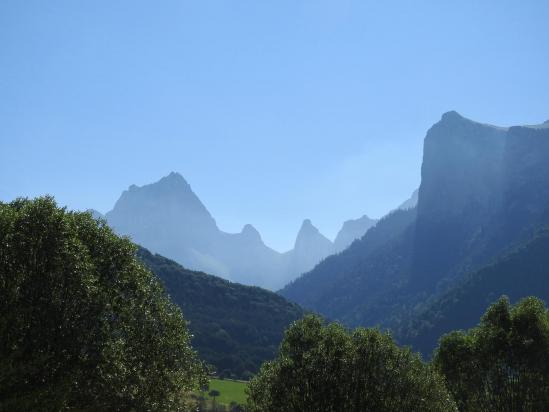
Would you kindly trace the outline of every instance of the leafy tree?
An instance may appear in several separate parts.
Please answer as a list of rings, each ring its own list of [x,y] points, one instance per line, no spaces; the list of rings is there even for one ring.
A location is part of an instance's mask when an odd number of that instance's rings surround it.
[[[94,220],[90,214],[73,212],[58,207],[52,198],[45,197],[32,200],[20,199],[8,204],[0,203],[0,410],[178,410],[183,408],[183,395],[197,387],[206,378],[203,369],[190,345],[190,336],[180,310],[168,300],[158,280],[135,259],[136,248],[128,239],[117,237],[105,223]]]
[[[455,406],[444,386],[442,378],[408,349],[399,349],[388,334],[383,334],[377,330],[359,328],[350,333],[338,324],[324,325],[319,317],[310,315],[293,324],[287,331],[276,359],[263,365],[259,374],[250,383],[248,391],[249,407],[251,411],[373,411],[455,411]]]
[[[215,397],[220,396],[220,392],[219,391],[214,389],[214,390],[209,391],[208,395],[215,398]]]
[[[533,297],[526,298],[512,307],[506,297],[502,297],[486,311],[478,326],[466,332],[456,331],[444,336],[441,340],[434,357],[434,365],[445,376],[448,386],[462,411],[546,411],[549,404],[549,315],[542,301]]]
[[[217,390],[213,389],[208,392],[208,395],[213,398],[213,402],[215,406],[215,400],[220,394],[221,393]]]

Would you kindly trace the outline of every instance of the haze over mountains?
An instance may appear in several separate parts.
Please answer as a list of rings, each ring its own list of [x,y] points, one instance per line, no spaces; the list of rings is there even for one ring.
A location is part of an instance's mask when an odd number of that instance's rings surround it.
[[[452,330],[472,328],[489,305],[504,293],[514,302],[531,294],[549,302],[549,123],[531,126],[498,127],[469,120],[454,112],[448,112],[427,132],[424,143],[421,185],[408,200],[378,221],[366,217],[345,221],[334,242],[322,235],[309,219],[305,219],[296,237],[294,248],[284,253],[269,248],[254,227],[247,223],[239,233],[227,233],[219,229],[215,220],[181,175],[174,172],[155,183],[139,187],[132,184],[104,217],[114,229],[161,256],[140,247],[138,256],[161,280],[172,300],[181,307],[190,324],[200,355],[225,376],[247,378],[256,373],[262,362],[273,357],[285,328],[309,310],[351,326],[378,326],[391,330],[397,341],[429,356],[442,335]],[[275,293],[237,283],[261,286],[279,291]],[[91,210],[93,217],[102,217],[99,212]],[[224,277],[232,282],[202,272]]]
[[[293,250],[281,254],[265,245],[258,231],[251,225],[245,225],[240,233],[224,233],[181,175],[173,173],[152,184],[140,187],[132,186],[124,192],[106,219],[120,233],[130,235],[137,243],[177,261],[186,267],[212,273],[233,281],[278,290],[280,294],[304,307],[351,326],[380,326],[392,329],[401,342],[411,344],[425,353],[430,353],[441,333],[452,329],[471,327],[491,301],[503,293],[515,299],[531,294],[549,300],[549,294],[543,286],[549,278],[546,262],[547,227],[549,219],[549,122],[531,126],[498,127],[469,120],[454,112],[447,112],[427,133],[425,138],[421,185],[406,202],[378,221],[365,216],[344,223],[334,242],[322,235],[309,219],[305,219],[298,233]],[[452,313],[451,307],[459,308],[459,317]]]
[[[507,294],[516,299],[529,294],[549,299],[545,289],[537,286],[549,280],[549,269],[542,262],[542,254],[549,255],[544,238],[533,242],[537,232],[549,224],[549,122],[539,125],[504,128],[478,123],[467,119],[454,112],[448,112],[428,131],[425,139],[421,185],[419,189],[417,207],[393,212],[342,253],[330,257],[283,289],[282,295],[331,319],[337,319],[349,325],[379,325],[398,331],[402,341],[417,344],[419,349],[430,352],[441,333],[456,328],[452,322],[444,322],[452,316],[437,299],[452,297],[475,308],[457,327],[470,327],[479,314],[495,297],[490,291]],[[483,268],[494,261],[504,268],[505,282],[499,284],[498,273]],[[421,343],[416,339],[418,324],[424,331],[437,330]],[[504,256],[515,247],[527,247],[521,254],[505,260]],[[531,256],[533,266],[529,266],[524,256]],[[522,278],[528,278],[527,282],[519,287]],[[505,265],[503,261],[523,263]],[[413,322],[416,317],[426,322]]]
[[[180,174],[173,172],[155,183],[140,187],[133,185],[122,194],[112,210],[105,215],[106,220],[118,233],[130,236],[134,241],[153,251],[175,260],[187,268],[214,274],[235,282],[277,290],[299,275],[311,269],[325,257],[343,250],[367,232],[377,221],[366,216],[345,222],[333,242],[322,235],[309,219],[305,219],[297,235],[294,248],[282,254],[265,245],[259,232],[250,224],[245,225],[240,233],[227,233],[219,229],[214,219]],[[99,212],[91,211],[98,217]]]

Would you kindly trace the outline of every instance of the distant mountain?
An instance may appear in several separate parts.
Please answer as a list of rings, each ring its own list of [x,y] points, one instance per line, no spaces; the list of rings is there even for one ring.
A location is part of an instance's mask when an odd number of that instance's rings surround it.
[[[95,209],[87,209],[86,212],[90,213],[94,219],[103,219],[106,217]]]
[[[231,234],[223,232],[218,228],[214,219],[183,177],[177,173],[172,173],[158,182],[140,187],[133,185],[128,190],[124,191],[112,210],[106,214],[107,221],[119,233],[130,236],[135,242],[141,244],[154,251],[171,258],[193,269],[211,272],[230,280],[273,288],[282,283],[277,279],[283,269],[280,254],[265,245],[257,231],[250,225],[246,225],[241,233]]]
[[[185,263],[192,268],[201,268],[227,276],[228,269],[207,250],[220,243],[220,233],[215,221],[181,175],[173,173],[155,183],[140,187],[133,185],[126,191],[124,191],[112,210],[106,214],[106,218],[110,225],[118,232],[129,236],[136,242],[164,255]]]
[[[419,189],[416,189],[412,194],[409,199],[408,199],[400,205],[397,209],[407,210],[408,209],[415,208],[417,205],[418,201]]]
[[[353,220],[348,220],[344,222],[334,241],[334,252],[338,252],[342,251],[352,244],[352,242],[362,237],[371,228],[377,223],[377,220],[369,218],[369,217],[365,215],[360,218]]]
[[[257,230],[251,225],[245,225],[240,233],[226,233],[219,229],[216,222],[207,209],[180,174],[174,172],[155,183],[140,187],[132,185],[128,190],[124,191],[112,210],[105,215],[106,220],[118,233],[129,236],[136,242],[153,251],[173,259],[191,269],[213,273],[226,279],[245,284],[260,286],[273,290],[277,290],[302,273],[311,269],[321,260],[331,254],[341,250],[341,246],[337,248],[313,226],[309,219],[305,220],[297,236],[294,249],[284,253],[280,253],[266,246]],[[349,242],[364,234],[372,224],[366,216],[354,223],[345,225],[340,232],[340,236]]]
[[[257,372],[262,362],[273,359],[282,339],[283,333],[290,323],[302,317],[304,312],[298,305],[290,303],[275,293],[256,287],[245,286],[200,272],[190,271],[173,261],[140,248],[137,256],[163,283],[172,301],[180,307],[193,335],[192,343],[202,359],[215,366],[217,373],[223,376],[244,379],[248,379],[252,374]]]
[[[352,326],[368,323],[366,318],[371,315],[362,307],[366,304],[375,302],[374,297],[383,292],[392,285],[392,282],[402,276],[400,266],[410,262],[409,251],[406,243],[403,239],[408,240],[416,217],[416,208],[405,210],[396,210],[383,218],[360,239],[352,243],[350,247],[338,254],[329,256],[309,272],[304,274],[279,291],[281,295],[307,308],[320,313],[331,319],[336,319]],[[387,260],[394,257],[394,261]]]
[[[313,226],[310,220],[306,219],[302,224],[297,236],[293,249],[285,255],[288,263],[288,271],[291,275],[288,281],[302,273],[314,267],[319,262],[333,252],[333,245],[331,241],[321,234],[317,228]]]
[[[448,112],[428,131],[425,139],[421,181],[416,208],[397,211],[383,219],[362,238],[342,253],[330,257],[283,289],[280,293],[295,302],[352,326],[369,325],[398,328],[414,309],[426,301],[448,291],[469,273],[475,272],[513,247],[529,239],[535,231],[549,222],[549,128],[542,126],[524,126],[504,128],[478,123],[464,118],[455,112]],[[392,234],[376,240],[378,230]]]

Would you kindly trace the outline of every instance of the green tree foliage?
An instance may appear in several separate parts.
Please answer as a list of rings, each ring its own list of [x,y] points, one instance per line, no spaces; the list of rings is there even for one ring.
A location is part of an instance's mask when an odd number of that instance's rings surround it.
[[[420,360],[419,356],[396,346],[390,336],[375,329],[358,328],[352,334],[338,324],[323,325],[322,320],[316,316],[310,315],[293,324],[287,331],[276,359],[263,365],[260,372],[249,384],[249,407],[251,411],[328,411],[454,411],[455,406],[444,386],[442,378]]]
[[[514,306],[510,306],[508,299],[503,297],[487,310],[478,326],[466,332],[456,331],[444,336],[434,356],[434,365],[445,377],[449,387],[461,411],[546,411],[549,404],[549,315],[542,301],[533,297],[526,298]]]
[[[184,393],[197,387],[204,379],[204,370],[190,346],[190,336],[179,308],[169,302],[159,282],[135,257],[135,247],[129,240],[116,236],[104,223],[95,221],[88,213],[70,212],[58,207],[52,198],[46,197],[33,200],[20,199],[8,204],[0,203],[0,410],[90,410],[180,410]]]

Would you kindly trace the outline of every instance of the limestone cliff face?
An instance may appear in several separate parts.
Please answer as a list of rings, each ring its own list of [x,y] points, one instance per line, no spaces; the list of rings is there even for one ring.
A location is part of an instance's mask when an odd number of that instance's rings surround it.
[[[444,275],[460,260],[476,252],[480,245],[473,240],[480,236],[501,202],[501,189],[503,181],[503,155],[506,141],[507,129],[478,123],[464,118],[454,111],[443,115],[441,120],[428,131],[424,141],[424,149],[422,169],[422,178],[418,197],[414,265],[413,269],[414,281],[418,287],[430,286]]]
[[[459,215],[473,206],[478,211],[492,208],[499,200],[503,166],[502,162],[506,139],[507,129],[478,123],[467,119],[454,112],[448,112],[443,115],[441,120],[428,131],[424,141],[422,172],[418,203],[418,217],[433,220],[440,216]]]
[[[505,183],[502,189],[502,204],[503,214],[502,219],[505,223],[505,232],[510,236],[520,236],[521,232],[532,226],[538,226],[549,222],[549,121],[538,126],[520,127],[511,127],[508,132],[504,158],[503,174]]]
[[[425,138],[421,185],[419,191],[414,263],[414,279],[420,287],[431,286],[451,271],[457,273],[468,269],[497,253],[510,242],[517,241],[521,231],[526,233],[533,224],[540,224],[546,213],[549,203],[549,161],[549,129],[543,125],[505,128],[478,123],[464,118],[455,112],[450,112],[443,115],[441,120],[430,129]]]
[[[487,125],[469,120],[454,112],[448,112],[429,130],[425,138],[421,181],[416,209],[399,210],[381,220],[360,239],[343,252],[328,258],[282,290],[283,295],[332,319],[338,319],[352,326],[366,326],[379,325],[391,327],[427,298],[434,298],[463,279],[534,236],[537,231],[549,224],[549,122],[536,126],[523,126],[506,128]]]

